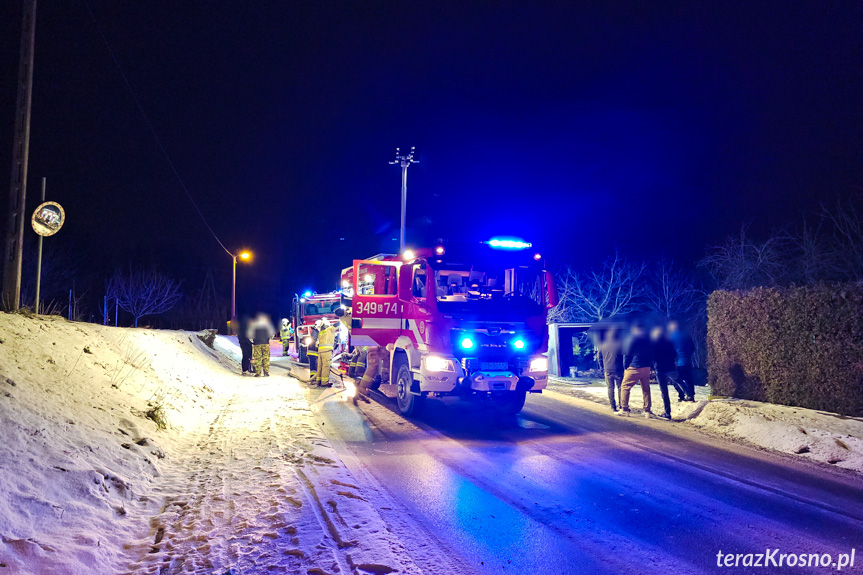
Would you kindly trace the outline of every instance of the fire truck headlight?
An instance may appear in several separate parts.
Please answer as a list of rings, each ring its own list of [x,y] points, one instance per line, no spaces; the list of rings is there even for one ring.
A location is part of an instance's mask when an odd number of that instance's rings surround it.
[[[311,336],[307,336],[304,340],[304,344],[308,346],[309,345],[310,345],[312,341],[312,337]]]
[[[444,371],[453,372],[454,368],[451,360],[437,356],[430,355],[425,357],[424,360],[426,370],[432,372],[442,372]]]
[[[524,349],[526,344],[524,340],[519,338],[513,341],[513,347],[516,349],[520,350]]]
[[[548,359],[545,357],[538,357],[531,360],[529,368],[529,372],[544,371],[548,371]]]
[[[472,349],[475,345],[474,341],[469,337],[466,337],[461,340],[460,344],[463,349]]]

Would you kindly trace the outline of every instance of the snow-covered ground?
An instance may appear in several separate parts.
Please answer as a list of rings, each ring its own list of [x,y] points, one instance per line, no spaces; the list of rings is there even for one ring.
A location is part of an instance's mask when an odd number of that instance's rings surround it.
[[[216,351],[208,349],[194,334],[142,329],[122,329],[68,322],[60,318],[0,314],[0,500],[0,570],[8,574],[209,573],[277,572],[282,573],[414,573],[418,571],[330,445],[313,416],[301,385],[275,364],[271,378],[244,378],[238,375],[235,344],[217,337]]]
[[[678,403],[674,389],[670,390],[673,420],[710,434],[802,458],[856,471],[863,472],[863,420],[820,411],[737,399],[708,399],[708,387],[696,387],[695,403]],[[604,383],[596,382],[573,385],[563,380],[553,380],[548,390],[553,394],[560,394],[608,406],[607,388]],[[632,390],[630,404],[635,418],[639,415],[643,405],[641,389],[637,386]],[[652,413],[661,413],[663,405],[659,386],[655,384],[651,386]]]

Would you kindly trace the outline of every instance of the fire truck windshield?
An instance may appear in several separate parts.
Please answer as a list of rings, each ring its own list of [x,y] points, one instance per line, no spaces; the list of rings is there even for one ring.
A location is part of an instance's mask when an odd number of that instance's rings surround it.
[[[335,311],[341,306],[340,301],[336,299],[337,300],[327,300],[306,302],[303,306],[303,315],[306,316],[329,315],[335,314]]]
[[[540,312],[543,301],[544,279],[539,270],[526,267],[503,269],[478,269],[473,267],[448,266],[448,268],[434,271],[436,299],[443,310],[448,308],[466,310],[475,309],[516,310],[529,314]]]

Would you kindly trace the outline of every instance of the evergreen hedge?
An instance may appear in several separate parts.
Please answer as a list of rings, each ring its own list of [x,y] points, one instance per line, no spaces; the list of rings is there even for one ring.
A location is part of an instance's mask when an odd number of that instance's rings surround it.
[[[863,284],[843,284],[782,288],[757,288],[745,291],[714,291],[708,299],[708,348],[709,382],[715,394],[840,413],[844,415],[863,415]]]

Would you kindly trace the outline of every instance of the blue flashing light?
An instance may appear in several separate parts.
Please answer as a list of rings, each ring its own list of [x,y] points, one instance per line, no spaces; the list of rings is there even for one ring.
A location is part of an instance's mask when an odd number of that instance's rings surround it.
[[[486,242],[490,247],[498,249],[504,249],[519,250],[531,248],[532,244],[516,238],[492,238]]]
[[[520,350],[524,349],[526,344],[524,340],[522,339],[517,339],[513,342],[513,346],[517,349]]]
[[[473,340],[468,337],[466,337],[461,340],[460,344],[463,349],[471,349],[473,348],[475,344]]]
[[[308,298],[312,296],[313,295],[311,291],[307,291],[303,293],[303,297]]]

